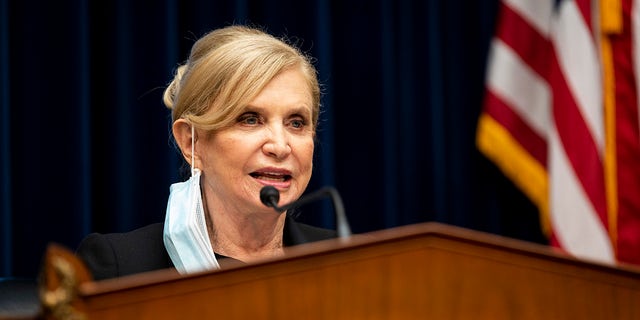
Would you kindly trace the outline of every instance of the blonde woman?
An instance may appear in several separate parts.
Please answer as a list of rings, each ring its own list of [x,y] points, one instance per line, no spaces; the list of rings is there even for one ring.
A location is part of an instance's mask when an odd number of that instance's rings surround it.
[[[210,32],[196,42],[186,63],[178,68],[173,80],[165,91],[164,102],[172,111],[173,124],[172,131],[177,145],[191,169],[191,179],[172,185],[165,222],[150,225],[127,233],[109,234],[91,234],[82,241],[77,251],[98,280],[159,269],[175,267],[181,274],[217,268],[219,259],[233,259],[246,262],[282,255],[284,247],[336,237],[335,231],[318,228],[296,222],[286,214],[280,214],[261,203],[259,195],[262,187],[273,186],[280,191],[280,205],[300,198],[311,178],[315,136],[320,104],[320,91],[315,69],[309,59],[295,47],[258,29],[241,26],[231,26]]]

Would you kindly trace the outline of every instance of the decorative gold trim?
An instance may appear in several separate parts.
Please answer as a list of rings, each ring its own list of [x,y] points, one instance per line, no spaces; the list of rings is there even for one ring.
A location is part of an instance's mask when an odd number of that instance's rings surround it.
[[[76,320],[87,320],[86,315],[75,309],[72,304],[77,295],[77,281],[76,274],[70,262],[67,261],[60,257],[52,257],[52,267],[54,268],[56,276],[60,279],[60,285],[53,290],[48,290],[45,286],[41,288],[39,293],[41,301],[45,314],[55,319]]]

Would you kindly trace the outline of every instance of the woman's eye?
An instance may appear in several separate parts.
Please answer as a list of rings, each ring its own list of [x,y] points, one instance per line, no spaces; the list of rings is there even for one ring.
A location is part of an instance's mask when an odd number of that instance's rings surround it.
[[[253,114],[244,114],[246,115],[242,115],[239,119],[239,122],[244,124],[251,125],[255,125],[260,123],[259,118],[257,115]]]
[[[254,116],[250,117],[247,117],[244,122],[248,124],[257,124],[258,122],[258,118]]]
[[[296,119],[291,121],[291,126],[295,128],[303,128],[305,125],[305,121],[301,119]]]

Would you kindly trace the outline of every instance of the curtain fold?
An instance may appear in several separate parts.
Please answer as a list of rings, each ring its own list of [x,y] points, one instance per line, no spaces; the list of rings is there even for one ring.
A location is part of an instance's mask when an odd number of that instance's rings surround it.
[[[315,58],[324,94],[310,192],[324,185],[334,185],[341,193],[353,231],[361,233],[418,222],[438,221],[542,243],[536,208],[475,149],[475,124],[481,109],[487,48],[493,32],[498,0],[398,1],[387,0],[342,2],[325,0],[301,1],[113,1],[107,3],[83,0],[60,3],[0,0],[0,151],[1,195],[0,276],[35,276],[46,244],[55,241],[73,249],[88,232],[122,232],[163,220],[170,183],[182,180],[183,161],[171,139],[171,113],[162,105],[162,94],[177,66],[187,58],[192,43],[207,31],[234,23],[249,23],[286,37]],[[332,229],[335,221],[329,200],[302,208],[299,220]]]
[[[10,88],[9,75],[10,71],[9,56],[9,29],[8,0],[0,0],[0,100],[0,190],[0,252],[1,256],[0,275],[8,275],[12,274],[12,262],[13,250],[12,241],[13,237],[12,226],[12,203],[11,182],[12,178],[10,150],[11,148],[11,128],[9,104],[10,98]]]

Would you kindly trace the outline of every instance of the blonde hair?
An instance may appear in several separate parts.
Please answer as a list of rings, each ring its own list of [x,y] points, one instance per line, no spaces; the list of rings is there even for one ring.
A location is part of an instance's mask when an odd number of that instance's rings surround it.
[[[188,120],[197,128],[212,132],[229,126],[241,113],[246,105],[257,96],[274,77],[283,71],[292,68],[300,68],[307,80],[313,102],[312,121],[314,131],[317,126],[320,104],[320,91],[316,70],[313,66],[311,60],[296,47],[258,29],[237,25],[215,30],[205,35],[194,44],[187,62],[177,68],[174,78],[164,92],[163,100],[165,105],[172,110],[173,121],[183,118]]]

